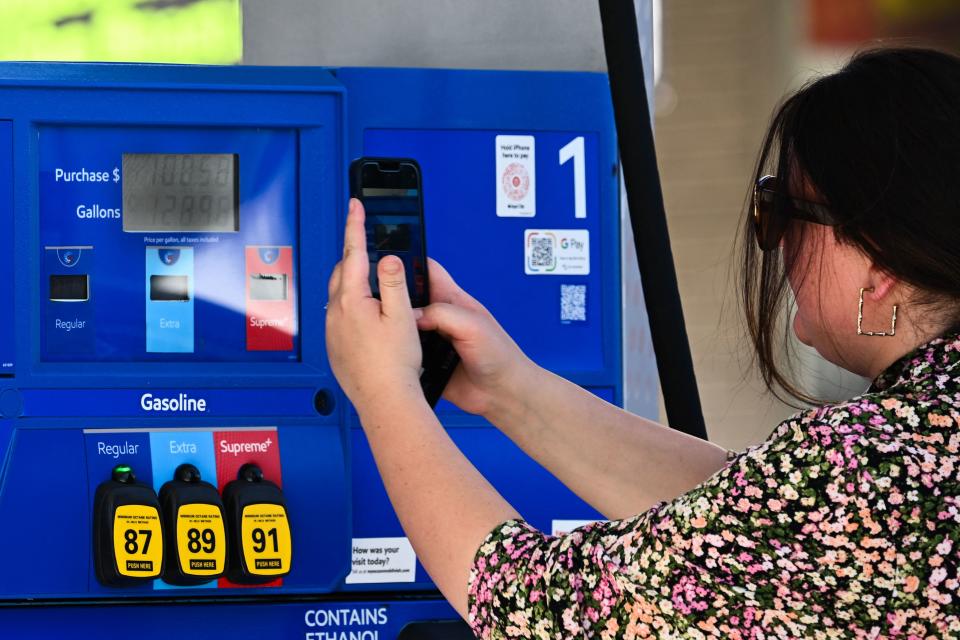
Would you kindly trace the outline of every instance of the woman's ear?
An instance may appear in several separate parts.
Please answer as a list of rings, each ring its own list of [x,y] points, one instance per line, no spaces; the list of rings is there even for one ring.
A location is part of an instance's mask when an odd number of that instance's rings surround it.
[[[872,264],[868,271],[868,281],[865,286],[865,297],[875,301],[881,301],[889,295],[898,285],[899,281],[896,277]]]

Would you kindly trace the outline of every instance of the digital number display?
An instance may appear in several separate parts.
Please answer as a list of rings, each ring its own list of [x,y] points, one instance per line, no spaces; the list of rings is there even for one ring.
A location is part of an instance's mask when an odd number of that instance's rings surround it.
[[[184,275],[150,275],[150,299],[154,301],[177,302],[184,302],[189,301],[189,288],[188,277]]]
[[[235,232],[239,230],[238,189],[238,156],[234,154],[151,154],[125,153],[122,157],[123,228],[125,232],[147,232],[158,231],[181,232]]]
[[[87,301],[89,296],[88,275],[85,274],[81,275],[50,275],[50,300],[57,302],[80,302]]]
[[[287,274],[253,274],[250,278],[250,282],[249,295],[251,300],[287,300]]]

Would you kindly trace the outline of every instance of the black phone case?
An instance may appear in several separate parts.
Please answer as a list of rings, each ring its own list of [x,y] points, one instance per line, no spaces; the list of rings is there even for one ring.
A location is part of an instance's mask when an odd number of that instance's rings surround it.
[[[422,351],[422,365],[423,371],[420,377],[421,388],[430,407],[435,408],[440,399],[445,388],[460,361],[459,356],[453,346],[436,332],[419,332]],[[409,163],[416,167],[422,192],[422,172],[418,163],[408,158],[360,157],[352,161],[349,168],[350,196],[361,200],[361,168],[364,163],[383,161],[394,163]],[[430,285],[428,271],[425,274],[425,288],[427,300],[429,300]],[[424,258],[426,258],[427,250],[425,231],[422,231],[423,235]],[[425,229],[421,194],[421,228]]]

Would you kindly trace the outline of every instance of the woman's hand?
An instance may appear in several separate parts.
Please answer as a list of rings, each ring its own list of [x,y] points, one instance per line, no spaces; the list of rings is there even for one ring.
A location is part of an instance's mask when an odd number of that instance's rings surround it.
[[[452,343],[461,358],[461,362],[444,391],[444,397],[465,411],[489,417],[499,404],[507,401],[535,376],[537,369],[502,328],[486,308],[458,286],[449,274],[439,263],[431,259],[428,262],[431,305],[414,311],[418,327],[425,331],[437,331]]]
[[[418,382],[422,357],[416,324],[407,289],[403,262],[395,256],[387,256],[378,263],[378,272],[381,301],[372,297],[369,282],[370,265],[366,247],[363,205],[357,200],[351,199],[346,223],[343,259],[336,265],[329,282],[329,298],[326,321],[326,338],[328,357],[335,376],[361,416],[376,406],[390,405],[399,400],[409,400],[409,394],[423,398]]]

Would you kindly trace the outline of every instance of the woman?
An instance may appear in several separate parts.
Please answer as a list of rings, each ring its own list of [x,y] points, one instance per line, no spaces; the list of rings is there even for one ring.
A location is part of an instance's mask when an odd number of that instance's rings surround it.
[[[330,360],[338,380],[357,409],[391,499],[420,559],[444,595],[483,638],[806,637],[960,637],[958,565],[960,406],[960,59],[930,50],[871,51],[854,57],[841,71],[812,83],[788,99],[776,113],[759,158],[744,257],[743,303],[761,371],[768,385],[804,399],[783,372],[777,337],[787,325],[788,289],[796,303],[792,332],[831,361],[875,382],[859,397],[800,412],[778,426],[767,441],[737,456],[612,406],[529,362],[484,308],[431,263],[432,302],[425,310],[411,310],[400,260],[385,257],[378,266],[383,302],[369,297],[362,206],[352,200],[346,226],[345,252],[330,281],[327,337]],[[419,328],[448,335],[463,359],[445,395],[466,411],[482,415],[610,520],[558,537],[545,536],[525,523],[458,451],[418,392]]]

